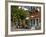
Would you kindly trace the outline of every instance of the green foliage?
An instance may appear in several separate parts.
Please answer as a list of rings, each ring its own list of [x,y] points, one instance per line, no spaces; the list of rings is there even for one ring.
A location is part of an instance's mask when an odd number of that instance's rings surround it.
[[[28,11],[26,11],[23,9],[22,8],[18,9],[18,6],[12,6],[11,9],[12,14],[11,12],[11,14],[12,16],[18,18],[16,19],[21,19],[21,20],[25,19],[28,13]]]

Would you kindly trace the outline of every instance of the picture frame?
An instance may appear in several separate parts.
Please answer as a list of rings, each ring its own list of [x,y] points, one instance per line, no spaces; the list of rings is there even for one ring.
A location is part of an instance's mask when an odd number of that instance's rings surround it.
[[[45,11],[44,10],[46,9],[44,7],[45,6],[44,3],[34,3],[34,2],[8,2],[8,35],[35,35],[35,34],[44,34],[45,31],[45,28],[44,27],[45,27]],[[29,29],[24,29],[24,27],[22,29],[18,28],[16,29],[16,27],[14,31],[14,28],[13,29],[11,28],[13,25],[11,26],[11,16],[13,13],[12,12],[13,9],[11,8],[16,7],[16,6],[20,8],[20,7],[22,8],[23,7],[25,9],[26,8],[26,10],[32,10],[30,9],[32,7],[32,9],[36,10],[34,8],[36,8],[36,9],[39,8],[38,11],[40,11],[40,13],[39,13],[41,17],[40,18],[41,21],[40,21],[40,26],[41,28],[37,30],[34,29],[31,29],[29,28]],[[38,17],[40,16],[37,13]],[[36,13],[32,14],[33,15]],[[22,29],[24,29],[23,31]],[[17,30],[16,32],[15,30]],[[35,7],[33,8],[33,7]],[[39,9],[40,9],[40,10]],[[37,11],[36,11],[37,12]],[[32,16],[33,17],[33,16]],[[36,17],[36,16],[35,16]],[[13,17],[12,17],[13,18]],[[36,21],[35,21],[36,22]],[[33,23],[32,23],[33,24]],[[36,24],[36,23],[35,23]],[[37,29],[37,28],[36,29]],[[18,30],[17,29],[18,29]]]

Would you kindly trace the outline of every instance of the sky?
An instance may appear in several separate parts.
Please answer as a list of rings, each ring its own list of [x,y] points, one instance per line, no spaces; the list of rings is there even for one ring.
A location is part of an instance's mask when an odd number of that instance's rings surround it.
[[[21,7],[26,10],[27,10],[31,11],[32,9],[39,8],[40,10],[40,7],[32,6],[19,6]]]

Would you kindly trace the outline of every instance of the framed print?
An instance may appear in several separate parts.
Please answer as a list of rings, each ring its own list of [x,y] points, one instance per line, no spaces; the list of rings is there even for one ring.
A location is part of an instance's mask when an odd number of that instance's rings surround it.
[[[35,3],[23,2],[8,2],[8,35],[21,35],[25,34],[23,35],[30,34],[39,34],[44,33],[44,3]]]

